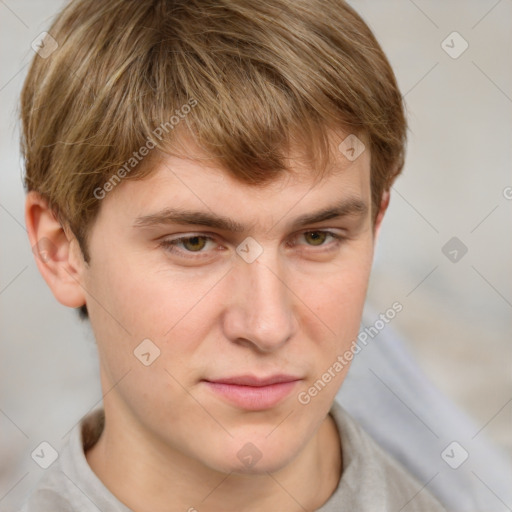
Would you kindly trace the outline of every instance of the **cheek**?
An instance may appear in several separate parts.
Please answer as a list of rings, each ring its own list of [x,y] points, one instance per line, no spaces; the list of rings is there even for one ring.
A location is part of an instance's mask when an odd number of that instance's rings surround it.
[[[358,258],[347,258],[334,274],[318,282],[322,285],[313,289],[306,279],[302,284],[301,296],[307,297],[306,303],[311,309],[307,317],[310,321],[304,323],[306,337],[309,341],[305,347],[309,354],[310,368],[307,380],[299,390],[296,398],[301,407],[311,410],[322,411],[320,415],[325,415],[345,378],[353,358],[353,345],[357,340],[371,266],[371,253],[361,252]]]
[[[104,257],[101,261],[101,265],[96,268],[89,283],[91,295],[101,298],[97,301],[109,311],[112,315],[101,315],[109,323],[121,324],[136,339],[148,337],[159,339],[165,338],[182,325],[193,321],[198,322],[197,308],[202,302],[202,309],[208,308],[208,298],[222,274],[217,272],[172,266],[163,258],[159,257],[157,262],[152,261],[152,255],[133,254],[128,256],[119,249],[119,258]]]
[[[349,336],[354,336],[358,331],[367,290],[372,260],[372,253],[371,246],[363,241],[359,246],[354,246],[334,265],[315,276],[311,275],[304,276],[299,280],[296,288],[297,294],[311,310],[321,323],[325,325],[338,346]]]
[[[366,242],[362,241],[359,246],[353,245],[350,251],[346,251],[335,271],[331,270],[318,280],[318,286],[312,287],[309,278],[301,281],[300,297],[306,297],[305,302],[311,310],[304,313],[310,321],[303,323],[306,338],[309,342],[305,348],[308,352],[311,364],[307,382],[300,389],[297,398],[299,404],[326,412],[341,386],[353,359],[352,346],[357,340],[366,294],[372,259],[371,239]]]
[[[126,258],[122,260],[105,258],[89,279],[91,309],[90,316],[106,381],[104,388],[111,389],[115,384],[117,391],[141,416],[164,418],[169,416],[170,410],[189,400],[186,389],[194,376],[190,371],[190,361],[202,340],[206,339],[211,326],[213,293],[209,293],[214,287],[218,276],[197,276],[191,279],[190,272],[171,272],[166,268],[146,266],[137,258]],[[153,410],[155,402],[159,404],[158,411]]]

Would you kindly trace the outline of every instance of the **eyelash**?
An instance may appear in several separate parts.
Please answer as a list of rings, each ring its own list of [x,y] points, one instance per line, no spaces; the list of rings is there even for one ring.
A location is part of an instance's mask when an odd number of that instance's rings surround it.
[[[200,255],[205,255],[206,251],[192,251],[177,249],[179,243],[196,237],[200,238],[204,238],[210,241],[215,241],[214,237],[202,234],[192,234],[187,236],[177,238],[170,240],[164,240],[160,242],[159,246],[163,247],[168,252],[177,254],[190,259],[197,259],[203,257]],[[335,242],[335,246],[327,250],[331,250],[340,246],[347,238],[347,237],[331,231],[323,230],[309,230],[299,234],[298,236],[313,233],[320,233],[325,234],[333,238]],[[331,244],[322,244],[317,246],[310,245],[309,247],[313,248],[317,247],[324,248]]]

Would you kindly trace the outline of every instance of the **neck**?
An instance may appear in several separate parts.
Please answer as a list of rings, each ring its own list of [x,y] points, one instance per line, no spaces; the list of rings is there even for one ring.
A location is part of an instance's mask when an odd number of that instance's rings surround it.
[[[336,425],[332,417],[328,414],[315,434],[289,465],[273,473],[254,475],[218,472],[176,450],[160,446],[136,429],[126,428],[126,422],[118,424],[116,417],[105,410],[108,419],[99,440],[86,454],[87,462],[98,477],[115,496],[135,512],[165,512],[176,511],[205,512],[222,510],[226,512],[261,512],[271,510],[286,510],[290,512],[300,512],[319,509],[329,498],[338,486],[342,466],[340,441]]]

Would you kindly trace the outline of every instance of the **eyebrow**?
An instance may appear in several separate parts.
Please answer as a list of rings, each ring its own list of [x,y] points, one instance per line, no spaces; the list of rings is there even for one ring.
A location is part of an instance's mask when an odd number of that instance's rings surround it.
[[[219,229],[230,232],[246,232],[250,230],[252,226],[242,224],[230,218],[204,211],[198,211],[166,208],[155,213],[141,216],[136,218],[133,225],[135,228],[152,227],[169,224],[188,225],[200,225]],[[305,214],[295,218],[291,224],[291,229],[296,229],[311,224],[317,223],[328,220],[350,216],[359,217],[365,217],[369,209],[367,203],[356,197],[350,197],[335,205],[329,206],[314,212]]]

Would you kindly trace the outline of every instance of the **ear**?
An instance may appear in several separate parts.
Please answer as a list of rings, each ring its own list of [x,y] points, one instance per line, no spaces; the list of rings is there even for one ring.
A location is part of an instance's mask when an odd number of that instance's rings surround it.
[[[31,191],[27,194],[25,206],[25,219],[28,235],[39,271],[59,302],[68,307],[77,308],[85,304],[86,300],[85,290],[82,285],[83,271],[86,265],[77,241],[67,226],[63,227],[54,213],[49,207],[48,202],[38,192]]]
[[[390,193],[389,189],[383,192],[381,202],[377,216],[375,221],[374,232],[374,243],[377,243],[378,238],[380,231],[384,215],[389,205],[390,199]]]

